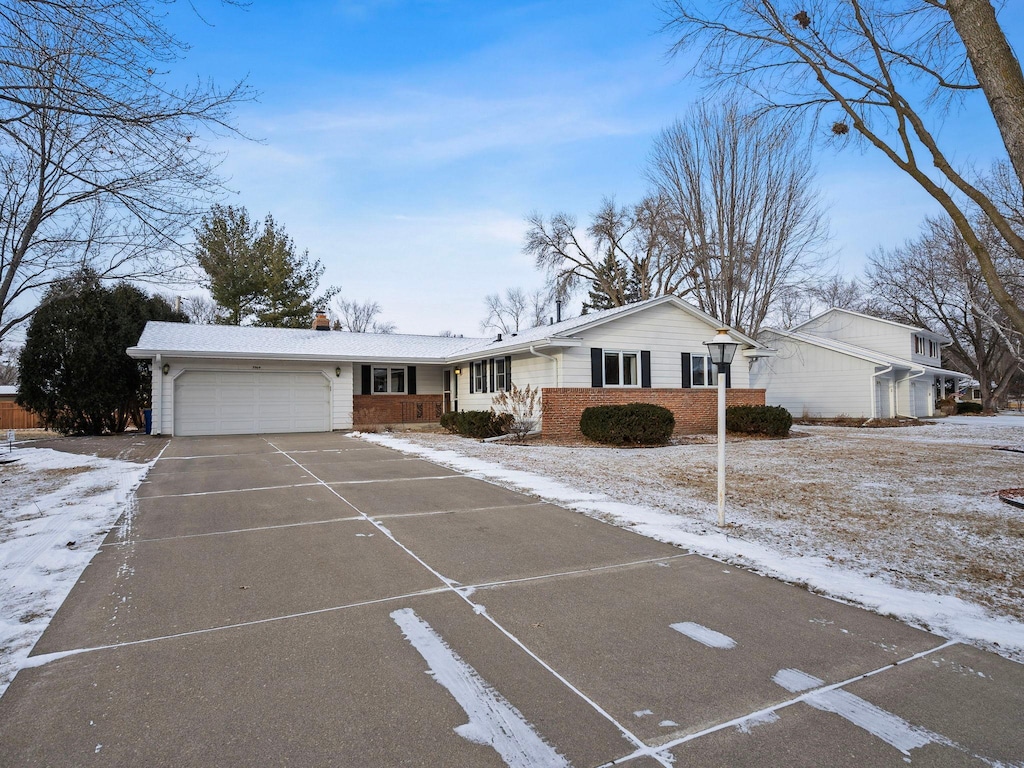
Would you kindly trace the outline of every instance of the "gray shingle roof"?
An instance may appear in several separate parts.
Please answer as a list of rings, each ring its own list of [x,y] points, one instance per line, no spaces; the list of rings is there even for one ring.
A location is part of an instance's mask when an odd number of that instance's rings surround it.
[[[387,360],[391,361],[414,360],[433,361],[445,358],[471,346],[490,341],[486,339],[395,334],[352,333],[348,332],[188,324],[151,321],[147,324],[137,345],[128,351],[133,357],[146,358],[158,353],[168,356],[237,357],[259,356],[284,359],[331,360]]]
[[[708,322],[710,327],[719,327],[718,321],[675,296],[663,296],[651,300],[592,313],[506,335],[499,342],[494,335],[488,338],[446,337],[399,334],[379,334],[171,323],[149,322],[136,346],[127,351],[135,358],[150,358],[156,355],[198,357],[259,357],[302,360],[445,362],[464,361],[476,355],[506,354],[513,350],[558,343],[583,329],[663,303],[670,303]],[[761,346],[747,336],[733,332],[737,339],[753,347]]]

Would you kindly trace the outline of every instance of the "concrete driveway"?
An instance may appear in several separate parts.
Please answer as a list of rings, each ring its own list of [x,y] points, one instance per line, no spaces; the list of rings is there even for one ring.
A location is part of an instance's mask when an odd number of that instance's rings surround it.
[[[0,702],[0,766],[542,766],[657,765],[788,766],[1020,765],[1024,759],[1024,668],[1015,663],[825,598],[654,541],[418,459],[338,434],[173,439],[138,492],[137,507],[115,528],[33,651],[34,667],[22,669]]]

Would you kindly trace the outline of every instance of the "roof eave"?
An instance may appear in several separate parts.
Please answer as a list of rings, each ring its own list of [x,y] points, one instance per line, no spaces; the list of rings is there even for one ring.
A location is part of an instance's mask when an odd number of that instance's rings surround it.
[[[519,344],[489,349],[485,348],[479,348],[449,356],[442,361],[448,363],[456,363],[477,360],[490,356],[519,354],[529,352],[531,348],[572,348],[582,346],[582,340],[567,338],[554,338],[550,337],[529,342],[525,341]]]
[[[568,334],[577,334],[612,321],[643,311],[651,307],[666,303],[670,303],[692,316],[705,322],[709,327],[717,328],[725,328],[732,337],[753,348],[764,346],[754,339],[726,325],[717,319],[673,294],[668,294],[655,299],[631,305],[623,311],[610,316],[596,319],[592,322],[575,326],[564,332]]]
[[[127,350],[129,356],[136,359],[152,359],[158,355],[167,358],[196,359],[267,360],[334,363],[341,362],[389,363],[442,365],[446,362],[444,357],[360,355],[346,354],[342,355],[278,353],[268,352],[206,351],[163,349],[159,350],[134,347]]]

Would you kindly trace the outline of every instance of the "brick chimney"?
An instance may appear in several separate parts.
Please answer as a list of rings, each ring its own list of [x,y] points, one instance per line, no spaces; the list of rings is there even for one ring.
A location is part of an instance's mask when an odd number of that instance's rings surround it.
[[[312,325],[312,330],[319,331],[330,331],[330,322],[325,312],[318,311]]]

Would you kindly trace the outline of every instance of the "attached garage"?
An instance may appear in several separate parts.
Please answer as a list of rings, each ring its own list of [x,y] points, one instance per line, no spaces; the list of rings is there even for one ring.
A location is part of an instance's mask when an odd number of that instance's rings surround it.
[[[331,431],[331,387],[329,379],[319,372],[219,371],[185,370],[174,381],[174,434],[181,436]]]

